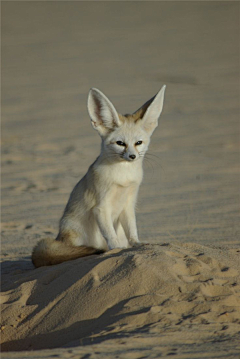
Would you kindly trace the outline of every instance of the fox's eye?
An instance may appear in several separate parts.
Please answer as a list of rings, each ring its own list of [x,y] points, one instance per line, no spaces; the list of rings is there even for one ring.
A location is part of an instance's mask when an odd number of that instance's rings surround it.
[[[116,144],[120,146],[124,146],[125,148],[126,144],[124,142],[120,141],[116,141]]]
[[[142,141],[138,141],[134,144],[137,146],[142,144]]]

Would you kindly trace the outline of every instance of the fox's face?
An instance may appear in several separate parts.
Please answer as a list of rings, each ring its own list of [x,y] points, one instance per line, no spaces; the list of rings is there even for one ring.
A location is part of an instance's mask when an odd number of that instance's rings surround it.
[[[103,140],[102,145],[107,156],[115,160],[117,159],[121,161],[129,161],[129,162],[138,160],[139,158],[143,158],[147,150],[150,141],[150,137],[141,125],[141,123],[137,123],[131,118],[122,116],[121,123],[120,127],[117,127],[114,131],[109,133]]]
[[[89,93],[88,102],[88,109],[93,127],[98,131],[102,139],[102,151],[109,159],[130,162],[136,161],[144,157],[149,145],[151,136],[158,124],[158,119],[162,111],[165,87],[164,85],[157,95],[144,104],[141,108],[131,115],[124,115],[118,114],[115,108],[106,96],[97,89],[91,89]]]

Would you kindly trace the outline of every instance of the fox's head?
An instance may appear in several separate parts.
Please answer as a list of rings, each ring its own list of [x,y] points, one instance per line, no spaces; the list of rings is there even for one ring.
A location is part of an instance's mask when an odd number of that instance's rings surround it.
[[[164,94],[166,86],[164,85],[158,93],[135,112],[131,115],[122,115],[118,113],[113,105],[109,100],[102,92],[95,88],[92,88],[89,93],[88,100],[88,109],[93,128],[97,130],[102,139],[102,145],[104,154],[113,160],[128,161],[135,161],[143,157],[146,152],[153,132],[158,125],[158,119],[162,111],[163,106]]]

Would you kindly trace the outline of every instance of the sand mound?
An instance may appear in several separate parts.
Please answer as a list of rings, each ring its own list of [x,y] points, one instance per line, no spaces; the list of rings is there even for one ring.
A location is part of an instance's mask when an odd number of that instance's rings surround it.
[[[197,327],[196,337],[203,340],[221,333],[234,335],[239,329],[240,317],[239,307],[240,303],[239,297],[240,287],[238,283],[239,254],[237,250],[225,250],[187,243],[189,244],[180,244],[145,245],[136,249],[114,250],[99,256],[94,256],[64,263],[56,266],[33,269],[20,273],[14,273],[11,278],[6,274],[7,282],[3,283],[2,308],[2,350],[9,351],[51,348],[80,345],[89,341],[106,340],[113,337],[140,334],[143,330],[153,336],[162,332],[166,335],[179,329],[190,328],[193,336],[195,327]]]

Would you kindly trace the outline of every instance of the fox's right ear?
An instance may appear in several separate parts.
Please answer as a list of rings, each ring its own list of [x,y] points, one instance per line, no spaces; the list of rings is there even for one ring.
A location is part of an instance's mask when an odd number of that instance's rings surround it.
[[[101,137],[106,135],[115,128],[121,125],[118,114],[114,106],[109,100],[102,92],[95,88],[91,88],[89,92],[87,106],[93,128],[97,130]]]
[[[151,135],[158,124],[158,118],[160,117],[163,107],[164,95],[166,87],[166,85],[164,85],[158,93],[152,98],[148,101],[139,109],[133,114],[133,119],[134,117],[135,121],[141,120],[144,127],[147,132]]]

